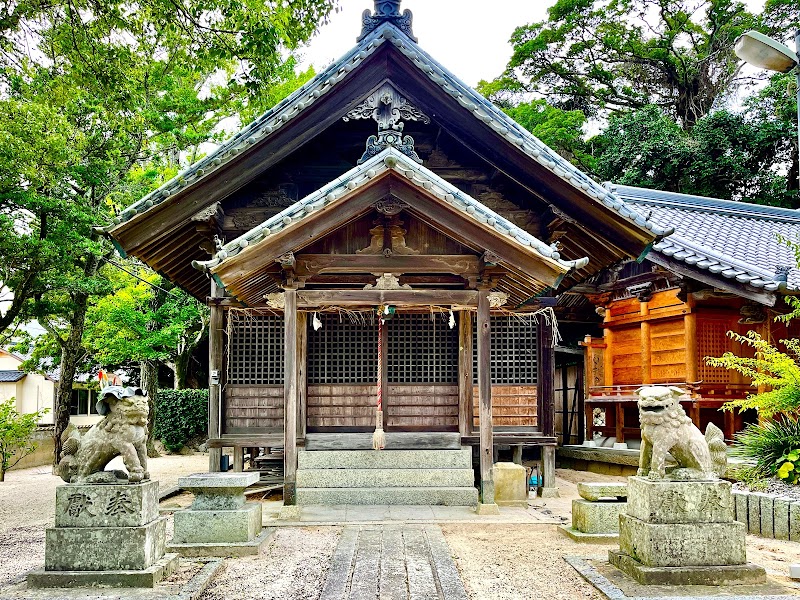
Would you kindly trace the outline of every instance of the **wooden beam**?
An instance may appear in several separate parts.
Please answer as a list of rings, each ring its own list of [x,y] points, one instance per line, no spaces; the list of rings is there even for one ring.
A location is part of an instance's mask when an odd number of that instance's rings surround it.
[[[298,378],[298,397],[299,395],[297,433],[298,439],[305,439],[307,430],[307,398],[308,386],[307,382],[308,378],[307,366],[308,334],[308,313],[300,312],[297,316],[297,348],[298,360],[297,364]]]
[[[480,418],[480,480],[481,502],[485,504],[495,504],[494,493],[494,485],[492,477],[493,451],[493,434],[491,384],[491,339],[490,308],[488,296],[489,290],[479,290],[477,304],[477,334],[479,410]]]
[[[325,306],[378,306],[384,304],[389,304],[397,306],[426,306],[433,305],[450,306],[454,305],[465,306],[475,306],[478,302],[478,293],[471,290],[304,290],[297,292],[298,307],[305,308],[311,308]]]
[[[209,346],[209,393],[208,438],[221,438],[221,418],[224,363],[224,311],[222,307],[212,303],[210,307]],[[209,472],[220,472],[221,448],[209,448]],[[212,280],[211,287],[211,299],[221,298],[223,294],[222,290],[218,288]]]
[[[473,428],[473,329],[472,312],[462,310],[459,314],[459,433],[463,436],[471,435]]]
[[[695,299],[690,294],[687,298],[687,303],[691,311],[684,316],[685,339],[686,382],[694,382],[698,381],[698,361],[703,359],[698,356],[697,335],[697,314],[694,310]]]
[[[285,292],[285,309],[284,313],[285,327],[285,336],[284,340],[285,350],[284,412],[284,505],[291,506],[296,505],[296,477],[298,453],[297,444],[298,392],[298,332],[297,290],[288,288]]]
[[[322,274],[370,273],[374,274],[393,273],[398,275],[404,274],[427,273],[425,274],[442,273],[469,276],[477,276],[479,269],[479,257],[469,255],[392,255],[388,257],[383,255],[335,254],[322,254],[310,255],[296,256],[297,263],[295,271],[298,277],[309,277]]]

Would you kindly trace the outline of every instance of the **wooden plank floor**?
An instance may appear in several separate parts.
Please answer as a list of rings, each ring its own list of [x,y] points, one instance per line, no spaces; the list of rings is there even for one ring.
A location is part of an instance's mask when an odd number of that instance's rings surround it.
[[[466,593],[444,537],[439,527],[435,525],[398,525],[350,526],[345,528],[335,551],[320,600],[467,600]]]

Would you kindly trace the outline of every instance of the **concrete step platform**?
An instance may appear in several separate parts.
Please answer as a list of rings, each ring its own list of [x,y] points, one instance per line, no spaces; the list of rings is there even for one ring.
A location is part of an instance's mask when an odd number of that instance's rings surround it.
[[[360,488],[307,488],[297,487],[297,504],[301,506],[318,505],[439,505],[450,506],[476,506],[478,501],[478,491],[473,487],[386,487]]]
[[[455,450],[385,450],[381,451],[367,450],[351,450],[316,451],[300,450],[298,458],[298,466],[300,470],[309,469],[472,469],[472,457],[470,448],[466,447]]]
[[[457,450],[461,448],[461,435],[456,432],[393,432],[389,431],[385,433],[386,443],[385,450]],[[372,440],[373,434],[369,433],[307,433],[305,440],[305,449],[311,451],[346,450],[373,450]]]
[[[417,487],[472,487],[474,483],[474,472],[470,469],[429,469],[425,468],[415,469],[402,468],[398,469],[383,469],[357,468],[355,469],[302,469],[297,472],[297,487],[302,488],[346,488]]]

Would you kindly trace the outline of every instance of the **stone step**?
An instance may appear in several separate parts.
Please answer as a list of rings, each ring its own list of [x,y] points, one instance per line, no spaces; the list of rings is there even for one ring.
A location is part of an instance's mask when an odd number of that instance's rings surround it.
[[[472,469],[472,459],[471,448],[466,447],[456,450],[387,450],[379,451],[369,450],[299,451],[298,464],[298,469]]]
[[[457,506],[476,506],[478,501],[478,490],[472,487],[432,487],[403,488],[393,487],[369,488],[303,488],[297,487],[297,504],[301,506],[318,505],[434,505]]]
[[[299,469],[297,473],[297,486],[304,488],[364,488],[397,487],[407,488],[412,487],[472,487],[474,483],[474,473],[472,469]]]
[[[461,435],[456,432],[390,432],[385,433],[386,443],[385,450],[457,450],[461,448]],[[373,450],[372,433],[307,433],[305,440],[305,449],[311,451],[348,450]]]

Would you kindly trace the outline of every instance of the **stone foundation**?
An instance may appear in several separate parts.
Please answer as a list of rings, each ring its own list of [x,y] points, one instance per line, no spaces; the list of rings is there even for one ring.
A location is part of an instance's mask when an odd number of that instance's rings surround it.
[[[572,527],[564,525],[559,527],[560,531],[575,541],[580,542],[607,543],[616,541],[619,537],[619,519],[626,506],[627,488],[625,484],[603,483],[579,483],[577,487],[582,499],[572,500]]]
[[[123,587],[153,587],[176,568],[177,558],[173,555],[165,557],[166,533],[166,518],[158,516],[158,482],[148,481],[138,484],[71,484],[59,486],[56,491],[55,527],[46,529],[44,570],[31,573],[28,582],[31,587],[75,587],[98,586]]]
[[[609,551],[609,562],[641,584],[650,585],[747,585],[765,583],[766,577],[764,569],[746,562],[746,526],[733,520],[734,506],[730,483],[723,481],[689,481],[679,482],[633,477],[628,482],[629,499],[625,514],[620,516],[620,551]]]

